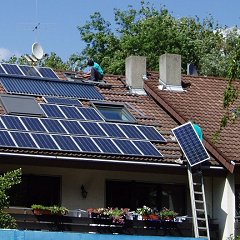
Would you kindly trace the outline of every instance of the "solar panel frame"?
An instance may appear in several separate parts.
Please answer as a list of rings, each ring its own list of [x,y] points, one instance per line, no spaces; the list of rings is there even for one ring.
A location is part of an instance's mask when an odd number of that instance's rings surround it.
[[[138,139],[147,140],[145,136],[139,131],[136,125],[126,124],[120,124],[118,125],[120,128],[125,134],[129,139]]]
[[[196,132],[191,122],[188,122],[184,124],[173,129],[172,130],[173,133],[175,137],[187,160],[191,167],[206,161],[210,159],[210,157],[199,137]]]
[[[50,134],[38,133],[31,133],[31,135],[39,147],[40,149],[49,150],[58,150],[60,149]]]
[[[55,72],[50,68],[46,67],[36,67],[38,71],[41,75],[43,78],[48,78],[59,79]]]
[[[68,151],[72,151],[79,152],[80,150],[78,146],[71,137],[72,136],[60,135],[52,135],[52,136],[60,148],[61,150]]]
[[[101,151],[94,141],[89,137],[84,137],[74,136],[72,137],[79,147],[80,147],[81,151],[91,153],[101,153]]]
[[[152,126],[138,125],[136,126],[138,129],[139,131],[140,129],[140,131],[146,138],[148,140],[152,142],[161,142],[165,143],[167,142],[165,138],[161,135],[162,134],[158,132],[156,128]]]
[[[24,74],[26,76],[41,77],[41,76],[35,68],[36,67],[25,65],[19,65],[19,67]]]
[[[0,146],[3,147],[17,147],[17,146],[13,139],[9,133],[8,131],[0,131]]]
[[[68,105],[72,106],[70,105],[79,106],[83,106],[83,104],[77,99],[71,98],[67,98],[51,97],[44,97],[45,102],[53,104],[64,105]]]
[[[119,149],[114,143],[111,139],[105,138],[92,138],[93,140],[96,144],[101,150],[103,153],[112,154],[122,154],[122,153]]]
[[[7,74],[12,75],[18,75],[22,76],[24,75],[22,71],[19,69],[18,65],[14,64],[10,64],[2,63],[2,67],[3,67]]]
[[[20,117],[21,120],[28,131],[33,132],[47,132],[46,128],[44,126],[40,120],[41,119],[30,117]]]
[[[45,112],[46,116],[50,117],[51,118],[66,118],[66,117],[59,107],[58,105],[52,104],[47,104],[43,103],[45,104],[40,104],[41,107],[44,112]]]
[[[24,132],[15,132],[17,131],[13,132],[12,131],[8,133],[10,133],[10,134],[13,138],[17,145],[17,147],[24,148],[38,149],[38,147],[31,136],[30,133]]]
[[[95,109],[93,108],[81,107],[83,108],[77,108],[78,111],[83,115],[86,120],[102,121],[105,121]]]
[[[19,117],[15,116],[5,115],[4,115],[0,116],[0,117],[3,123],[6,127],[7,129],[12,130],[19,130],[26,131],[26,129],[24,125],[21,121]]]

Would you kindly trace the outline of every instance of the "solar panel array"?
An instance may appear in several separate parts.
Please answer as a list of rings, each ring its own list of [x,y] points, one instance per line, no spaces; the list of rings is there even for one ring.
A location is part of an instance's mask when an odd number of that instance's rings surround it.
[[[162,135],[157,131],[155,127],[132,124],[114,123],[109,123],[105,122],[101,115],[93,107],[84,107],[78,99],[97,100],[104,100],[104,98],[94,85],[88,84],[64,81],[59,80],[56,74],[49,68],[44,68],[29,66],[2,63],[0,66],[0,80],[6,92],[12,94],[18,94],[39,96],[44,97],[45,103],[39,104],[47,117],[36,117],[24,116],[4,115],[0,116],[0,146],[17,148],[62,151],[84,152],[88,153],[107,154],[153,157],[164,157],[151,142],[166,142]]]
[[[27,76],[43,78],[48,78],[59,79],[58,77],[51,68],[43,67],[37,67],[25,65],[20,65],[3,63],[0,66],[0,73],[3,73],[9,75]]]
[[[205,148],[203,144],[199,138],[191,122],[187,123],[173,129],[172,130],[172,131],[176,138],[180,146],[190,165],[191,166],[193,166],[201,163],[205,161],[210,159],[210,157]]]
[[[73,98],[93,100],[104,100],[103,95],[96,89],[94,85],[87,84],[81,83],[68,82],[66,81],[64,82],[60,80],[59,81],[55,80],[50,80],[32,79],[20,78],[5,76],[0,76],[1,82],[6,92],[9,93],[29,95],[40,96],[51,96],[58,97]]]
[[[163,157],[162,155],[151,142],[151,136],[147,137],[146,136],[149,132],[154,133],[155,139],[158,134],[158,141],[162,142],[166,141],[158,131],[153,127],[141,128],[144,126],[116,123],[112,123],[76,120],[42,118],[19,116],[4,115],[0,117],[0,137],[2,136],[0,143],[1,146],[38,149],[72,151],[77,151],[97,153],[118,154],[142,156]],[[130,137],[127,133],[132,128],[135,134]],[[122,127],[124,126],[129,126],[126,128]]]

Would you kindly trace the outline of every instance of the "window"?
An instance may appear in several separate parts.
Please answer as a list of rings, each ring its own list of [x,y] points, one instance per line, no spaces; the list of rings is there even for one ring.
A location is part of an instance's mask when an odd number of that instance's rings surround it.
[[[19,96],[13,95],[0,95],[0,98],[3,106],[7,114],[12,114],[31,115],[35,115],[42,116],[46,115],[44,113],[38,104],[34,97]]]
[[[115,103],[116,104],[104,103],[99,103],[94,102],[93,104],[96,109],[102,114],[106,121],[110,121],[125,122],[136,122],[136,120],[133,115],[129,112],[123,104],[119,104]]]
[[[55,205],[60,205],[60,186],[61,181],[60,177],[47,176],[27,175],[23,175],[22,178],[22,182],[19,184],[13,187],[10,191],[10,205],[12,206],[31,207],[32,204],[40,204],[48,206]]]
[[[133,182],[110,181],[106,181],[106,207],[130,208],[131,210],[135,210],[143,205],[160,210],[164,207],[169,208],[179,213],[179,215],[186,215],[186,189],[185,185],[181,184],[166,184],[148,183],[144,183],[132,181]],[[129,194],[120,194],[124,192]]]

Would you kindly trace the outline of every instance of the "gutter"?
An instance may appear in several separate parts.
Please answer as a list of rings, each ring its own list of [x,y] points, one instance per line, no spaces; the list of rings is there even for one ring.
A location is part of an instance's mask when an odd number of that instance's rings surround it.
[[[181,124],[187,123],[186,122],[187,120],[183,117],[168,104],[168,102],[167,102],[157,94],[145,83],[144,84],[144,88],[146,92],[166,110],[168,114],[172,115],[174,119],[175,119]],[[229,171],[232,173],[233,173],[234,169],[234,165],[231,164],[229,160],[225,157],[224,157],[222,153],[217,150],[208,140],[204,139],[204,144],[206,148],[216,159],[220,161],[223,166]]]
[[[23,157],[36,158],[48,159],[65,160],[72,160],[94,162],[113,163],[127,164],[134,165],[154,166],[171,167],[178,167],[185,168],[187,169],[186,165],[178,164],[161,163],[149,162],[130,161],[124,160],[115,160],[111,159],[109,160],[105,159],[89,158],[82,158],[70,157],[54,156],[42,155],[26,154],[6,153],[0,153],[0,156],[14,156],[19,157],[19,156]],[[219,166],[204,166],[203,169],[213,169],[224,170],[224,168]]]

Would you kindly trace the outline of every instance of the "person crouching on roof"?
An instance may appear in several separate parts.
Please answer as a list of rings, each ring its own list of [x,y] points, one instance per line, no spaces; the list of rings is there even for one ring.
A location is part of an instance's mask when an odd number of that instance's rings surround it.
[[[93,81],[101,81],[103,79],[104,75],[103,69],[101,68],[99,64],[95,62],[91,59],[88,59],[87,64],[87,65],[91,67],[91,71],[84,76],[90,76],[90,80]]]

